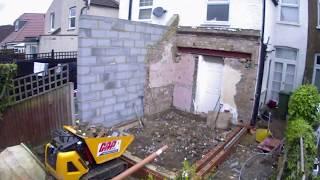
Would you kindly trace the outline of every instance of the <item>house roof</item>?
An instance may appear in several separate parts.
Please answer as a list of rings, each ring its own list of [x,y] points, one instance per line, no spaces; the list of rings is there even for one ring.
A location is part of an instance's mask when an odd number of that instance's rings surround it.
[[[10,25],[2,25],[4,26],[0,26],[0,42],[5,39],[9,34],[10,36],[10,33],[12,33],[14,29],[14,26]]]
[[[114,8],[118,9],[119,7],[119,3],[117,1],[113,0],[91,0],[91,5],[95,5],[107,7]]]
[[[23,25],[22,26],[18,31],[14,31],[1,42],[1,44],[15,42],[22,42],[24,41],[26,37],[37,37],[44,33],[44,26],[45,16],[44,14],[34,13],[25,13],[21,15],[17,20],[21,21]]]

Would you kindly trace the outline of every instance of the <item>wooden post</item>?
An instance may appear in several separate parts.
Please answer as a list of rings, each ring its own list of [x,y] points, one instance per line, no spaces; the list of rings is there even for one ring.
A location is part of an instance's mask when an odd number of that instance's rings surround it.
[[[304,150],[303,143],[303,139],[304,138],[300,137],[300,151],[301,155],[300,153],[301,160],[300,158],[301,162],[301,167],[300,165],[301,169],[302,173],[303,173],[302,180],[305,180],[305,176],[304,161]]]
[[[52,49],[51,54],[51,58],[53,61],[54,57],[54,49]]]

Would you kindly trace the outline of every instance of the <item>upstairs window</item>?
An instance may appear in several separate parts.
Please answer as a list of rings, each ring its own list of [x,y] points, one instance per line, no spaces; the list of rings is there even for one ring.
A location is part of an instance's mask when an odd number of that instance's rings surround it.
[[[282,22],[298,24],[299,22],[299,0],[281,0],[280,13],[280,21]]]
[[[75,29],[76,25],[76,7],[71,7],[69,10],[69,29]]]
[[[140,0],[139,7],[139,19],[142,20],[147,20],[151,19],[152,12],[153,0]]]
[[[56,14],[52,13],[50,15],[50,31],[54,31],[55,27],[55,15]]]
[[[228,22],[229,20],[229,0],[207,0],[207,14],[206,21],[209,22]]]

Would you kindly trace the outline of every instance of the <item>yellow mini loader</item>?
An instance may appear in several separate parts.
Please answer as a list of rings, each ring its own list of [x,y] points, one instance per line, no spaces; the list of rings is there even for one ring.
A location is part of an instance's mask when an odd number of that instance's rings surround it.
[[[120,135],[120,134],[104,137],[88,137],[84,135],[80,135],[77,130],[70,126],[64,126],[64,130],[58,130],[51,142],[46,145],[45,150],[45,166],[48,172],[56,178],[60,180],[93,179],[109,179],[121,173],[127,168],[127,164],[118,158],[125,152],[125,151],[132,142],[135,136],[130,135]]]

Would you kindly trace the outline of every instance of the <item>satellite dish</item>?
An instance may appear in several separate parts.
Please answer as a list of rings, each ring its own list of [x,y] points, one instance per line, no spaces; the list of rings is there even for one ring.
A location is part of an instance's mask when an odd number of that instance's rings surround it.
[[[158,7],[153,10],[153,15],[157,17],[159,17],[163,16],[163,13],[164,15],[167,11],[162,8],[162,7]]]

